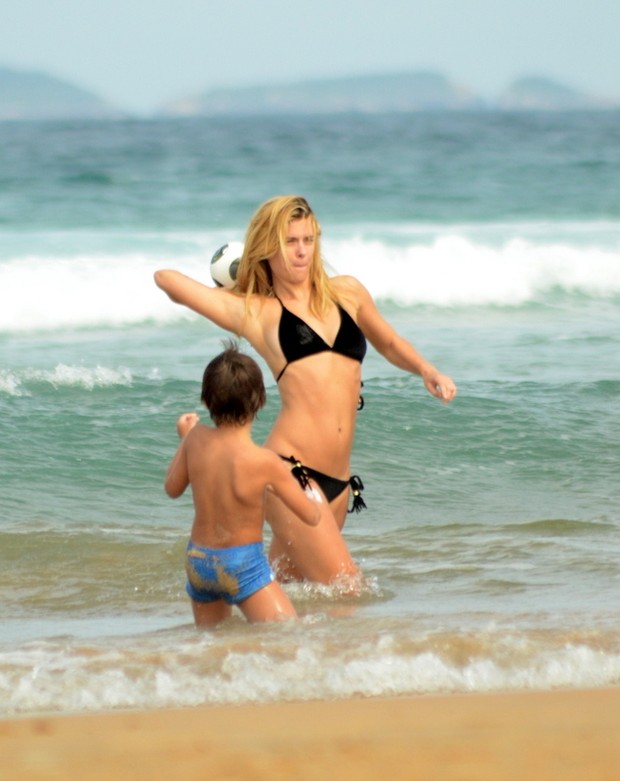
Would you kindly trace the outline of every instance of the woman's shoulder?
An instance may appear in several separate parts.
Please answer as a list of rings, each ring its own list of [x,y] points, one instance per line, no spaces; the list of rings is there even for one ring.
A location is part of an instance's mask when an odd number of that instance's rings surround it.
[[[330,278],[330,283],[333,289],[336,294],[343,293],[355,294],[364,291],[365,289],[361,282],[355,277],[351,275],[339,275]]]
[[[248,299],[248,310],[250,315],[265,326],[272,324],[275,319],[279,318],[282,309],[282,305],[278,298],[274,295],[253,294]]]
[[[341,275],[330,278],[331,287],[337,302],[341,304],[347,304],[357,310],[369,295],[368,291],[364,286],[356,277],[349,275]]]
[[[276,297],[259,294],[252,294],[247,296],[242,296],[243,304],[243,324],[241,335],[248,338],[251,343],[263,336],[266,328],[268,330],[278,316],[281,309],[281,305]]]

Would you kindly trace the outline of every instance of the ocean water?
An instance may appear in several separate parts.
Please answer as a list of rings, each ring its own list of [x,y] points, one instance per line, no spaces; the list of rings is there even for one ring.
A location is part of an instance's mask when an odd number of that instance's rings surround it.
[[[620,120],[617,112],[558,114],[456,114],[65,123],[0,123],[0,715],[363,696],[613,686],[620,685]],[[406,375],[369,350],[363,369],[366,406],[360,414],[352,465],[365,481],[368,510],[347,520],[345,536],[367,579],[361,598],[345,598],[334,588],[307,584],[286,586],[302,620],[285,625],[249,626],[239,615],[209,633],[195,630],[184,589],[183,554],[192,514],[189,496],[172,503],[161,489],[165,467],[176,446],[175,420],[180,412],[197,408],[202,367],[220,348],[224,333],[168,300],[151,282],[154,269],[173,266],[207,281],[209,256],[225,241],[240,239],[257,204],[282,191],[306,194],[322,221],[325,259],[334,273],[354,273],[368,286],[388,320],[459,384],[459,397],[448,407],[427,395],[418,377]],[[274,380],[266,373],[269,402],[254,428],[258,441],[265,437],[278,405]]]

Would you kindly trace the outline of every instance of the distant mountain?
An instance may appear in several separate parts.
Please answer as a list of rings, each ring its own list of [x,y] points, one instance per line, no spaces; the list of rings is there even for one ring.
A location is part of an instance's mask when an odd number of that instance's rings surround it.
[[[121,112],[115,109],[90,92],[43,73],[18,71],[0,67],[0,120],[30,120],[86,118],[112,118],[120,116]]]
[[[516,110],[568,110],[602,108],[602,103],[594,98],[563,84],[541,76],[530,76],[519,79],[511,84],[498,99],[498,106],[503,109]]]
[[[469,89],[455,83],[439,73],[424,71],[385,75],[375,75],[307,81],[293,84],[211,90],[193,97],[176,100],[156,113],[161,116],[216,116],[220,115],[365,113],[467,110],[557,110],[619,108],[619,102],[604,102],[544,77],[534,76],[519,79],[512,84],[494,101],[484,100]],[[93,93],[43,73],[18,71],[0,67],[0,120],[92,119],[125,117],[126,113],[108,104]]]
[[[287,85],[261,86],[250,88],[216,89],[197,96],[176,101],[164,107],[162,114],[193,116],[200,115],[290,113],[306,114],[351,112],[374,113],[389,111],[414,111],[474,108],[481,106],[481,101],[469,91],[452,83],[441,74],[432,72],[402,73],[401,74],[364,76],[309,81]]]

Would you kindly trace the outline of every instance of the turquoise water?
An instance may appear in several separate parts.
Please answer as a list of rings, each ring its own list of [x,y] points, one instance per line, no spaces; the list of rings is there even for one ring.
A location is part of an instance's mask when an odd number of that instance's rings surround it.
[[[618,478],[620,428],[620,116],[612,111],[586,114],[460,114],[157,122],[0,124],[0,572],[0,714],[374,695],[614,685],[620,681],[620,491]],[[239,239],[256,204],[280,191],[306,194],[322,219],[325,259],[334,272],[355,274],[369,287],[389,321],[459,384],[458,399],[447,408],[426,394],[418,378],[404,375],[370,350],[364,365],[365,408],[359,415],[353,465],[366,484],[367,511],[347,520],[346,538],[368,581],[364,596],[351,602],[333,589],[308,585],[288,587],[303,620],[290,626],[250,627],[238,618],[210,633],[195,632],[184,588],[182,557],[192,511],[188,497],[173,503],[162,493],[163,472],[176,444],[175,421],[181,411],[198,408],[199,381],[205,362],[221,348],[221,331],[169,302],[151,283],[154,269],[169,265],[208,281],[208,258],[222,242]],[[264,439],[277,408],[276,384],[266,372],[269,401],[255,428],[256,439]]]

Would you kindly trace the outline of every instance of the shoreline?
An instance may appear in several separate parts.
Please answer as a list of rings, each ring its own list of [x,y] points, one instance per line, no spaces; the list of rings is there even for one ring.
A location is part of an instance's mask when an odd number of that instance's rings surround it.
[[[323,781],[326,777],[376,780],[382,773],[391,780],[502,781],[532,777],[539,781],[616,781],[620,764],[620,688],[481,694],[464,694],[235,705],[207,705],[189,709],[106,712],[12,717],[0,720],[0,779],[26,781],[66,778],[149,781],[182,777],[187,781],[211,779]]]

